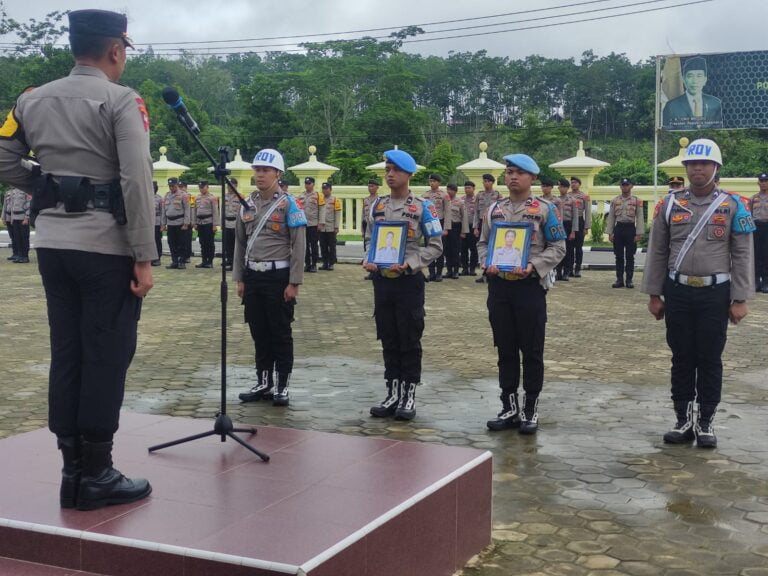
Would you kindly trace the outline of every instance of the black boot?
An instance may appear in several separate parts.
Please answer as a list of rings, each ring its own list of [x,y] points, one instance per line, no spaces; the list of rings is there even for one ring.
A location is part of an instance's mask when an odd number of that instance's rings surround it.
[[[717,404],[699,404],[698,409],[698,417],[695,430],[697,446],[701,448],[717,448],[717,439],[714,433],[713,424],[715,413],[717,408]]]
[[[288,390],[290,374],[284,374],[278,373],[278,382],[273,397],[273,406],[289,406],[289,394]]]
[[[112,456],[113,442],[90,442],[84,440],[82,444],[82,453],[83,467],[77,501],[77,510],[92,510],[111,505],[125,504],[145,498],[151,493],[152,489],[148,481],[142,478],[132,479],[126,477],[113,467]]]
[[[177,260],[173,260],[171,264],[166,266],[166,269],[179,269],[179,264]]]
[[[476,279],[475,282],[478,283],[484,283],[486,280],[484,275],[482,275]]]
[[[238,396],[241,402],[254,402],[271,396],[273,392],[273,385],[270,377],[270,370],[257,370],[257,383],[248,392],[240,393]]]
[[[452,272],[450,276],[451,279],[459,279],[458,267],[453,267]]]
[[[575,278],[581,278],[581,268],[576,266],[572,275]]]
[[[611,287],[614,288],[621,288],[625,286],[622,276],[617,276],[617,280],[613,283]]]
[[[61,508],[75,508],[77,503],[77,498],[82,472],[82,461],[81,438],[77,436],[68,436],[66,437],[57,437],[58,448],[61,452],[63,460],[62,475],[62,480],[60,488],[60,504]]]
[[[674,405],[677,421],[675,425],[671,430],[664,434],[663,439],[665,443],[678,444],[685,444],[693,441],[695,437],[694,433],[693,414],[693,401],[675,401]]]
[[[507,393],[502,391],[501,397],[502,405],[502,409],[496,419],[487,421],[487,428],[492,431],[498,431],[519,428],[521,423],[519,411],[518,396],[516,393]]]
[[[473,266],[470,270],[468,275],[471,276],[477,276],[476,270]]]
[[[524,405],[521,416],[521,421],[519,433],[525,435],[532,435],[536,433],[538,428],[538,397],[533,397],[528,394],[525,395]]]
[[[469,276],[470,274],[470,273],[467,267],[462,267],[462,269],[460,273],[461,276]]]
[[[370,408],[370,414],[375,417],[381,418],[386,417],[390,417],[394,415],[398,406],[400,397],[400,389],[398,379],[386,380],[387,395],[383,402],[379,405]]]
[[[395,412],[395,416],[396,420],[411,420],[416,416],[415,403],[415,395],[417,383],[411,383],[399,382],[400,395],[399,402]]]
[[[626,276],[626,288],[631,289],[635,288],[634,287],[633,278],[633,274],[628,272]]]

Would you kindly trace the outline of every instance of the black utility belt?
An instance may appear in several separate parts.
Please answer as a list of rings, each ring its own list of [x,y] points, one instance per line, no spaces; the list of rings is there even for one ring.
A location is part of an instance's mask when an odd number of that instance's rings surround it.
[[[66,213],[81,213],[92,209],[110,212],[118,224],[125,225],[127,221],[123,196],[120,181],[116,180],[106,184],[92,184],[87,177],[69,176],[55,176],[49,174],[39,176],[36,180],[30,208],[32,213],[36,216],[42,210],[56,207],[59,202],[63,203]]]
[[[166,219],[170,221],[174,221],[179,219],[184,218],[184,215],[180,215],[176,216],[166,216]]]
[[[197,219],[198,221],[203,220],[212,219],[213,217],[213,215],[197,215]]]
[[[12,213],[15,215],[27,214],[26,213],[26,211],[13,211]]]
[[[225,218],[228,221],[235,221],[236,219],[236,217],[229,217],[229,216]]]
[[[634,227],[636,223],[632,222],[616,222],[615,226],[630,226]]]

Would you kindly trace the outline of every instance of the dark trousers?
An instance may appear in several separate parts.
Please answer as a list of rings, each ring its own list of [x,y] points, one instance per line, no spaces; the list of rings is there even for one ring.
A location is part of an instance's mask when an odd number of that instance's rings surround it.
[[[572,220],[564,220],[563,225],[566,236],[566,252],[561,264],[564,269],[564,275],[569,276],[573,275],[574,255],[574,240],[570,240],[570,234],[572,230]]]
[[[51,356],[49,379],[49,429],[59,436],[82,436],[93,441],[109,441],[118,428],[120,409],[123,399],[126,374],[136,349],[137,326],[143,301],[131,294],[130,285],[133,275],[133,260],[129,257],[77,251],[39,248],[37,252],[39,269],[45,289],[50,330]]]
[[[185,260],[189,260],[192,256],[192,252],[193,232],[191,225],[187,229],[182,231],[183,233],[183,256]]]
[[[14,247],[16,247],[16,252],[17,256],[28,258],[30,243],[30,228],[29,224],[23,224],[23,220],[13,220],[12,222],[14,241]]]
[[[14,229],[12,221],[8,221],[6,224],[7,231],[9,236],[10,244],[11,242],[12,254],[14,256],[18,256],[18,246],[15,240]]]
[[[184,262],[185,258],[184,245],[184,231],[180,225],[175,226],[169,225],[167,227],[167,237],[172,260],[173,263],[177,263]]]
[[[223,240],[225,259],[226,265],[230,266],[233,264],[235,243],[235,228],[227,228],[223,227],[222,230],[223,236],[222,240]]]
[[[445,251],[445,241],[443,244],[443,251],[439,257],[434,261],[428,265],[430,276],[441,275],[445,264],[445,259],[444,255]],[[441,219],[440,222],[441,226],[444,226],[444,219]]]
[[[584,220],[580,218],[579,221],[579,231],[575,232],[575,237],[573,241],[573,247],[574,253],[573,257],[574,271],[580,271],[582,267],[583,257],[583,245],[586,231],[584,229]]]
[[[665,282],[663,292],[665,303],[665,318],[668,344],[672,352],[671,385],[673,401],[688,402],[697,398],[701,404],[714,406],[720,401],[722,385],[722,363],[721,356],[726,342],[730,296],[730,281],[711,287],[691,287],[678,284],[668,278]]]
[[[323,261],[325,266],[329,266],[336,263],[336,233],[332,231],[330,232],[319,232],[320,249],[321,251]]]
[[[522,373],[523,387],[528,398],[537,398],[543,386],[545,329],[547,317],[546,308],[546,291],[540,286],[538,278],[510,281],[491,276],[488,280],[488,296],[487,303],[494,344],[498,353],[499,382],[503,396],[517,391],[520,383],[522,354]]]
[[[768,221],[760,221],[756,223],[756,230],[753,236],[754,242],[755,264],[755,278],[758,283],[768,284]]]
[[[444,251],[449,273],[454,271],[458,271],[460,259],[461,229],[463,224],[459,223],[453,223],[446,238],[445,247]]]
[[[155,232],[154,234],[157,252],[157,256],[158,260],[162,258],[162,235],[161,226],[157,225],[159,226],[155,226]]]
[[[245,289],[243,299],[245,320],[248,324],[254,342],[256,367],[258,371],[275,369],[278,374],[291,374],[294,360],[292,329],[295,301],[285,302],[283,294],[289,282],[290,268],[265,272],[254,272],[246,268],[244,278]]]
[[[215,250],[213,224],[197,224],[198,238],[201,249],[201,253],[203,261],[204,262],[212,263],[215,255]]]
[[[616,223],[613,233],[613,242],[616,267],[616,275],[618,279],[623,280],[623,276],[625,272],[628,281],[633,278],[635,258],[635,253],[637,249],[637,244],[635,240],[636,234],[636,228],[634,223]]]
[[[465,238],[461,239],[460,255],[461,265],[464,269],[474,270],[478,265],[477,238],[470,226],[470,231],[466,234]]]
[[[308,267],[317,265],[319,252],[319,234],[317,226],[308,226],[306,230],[305,266]]]
[[[419,383],[421,379],[422,355],[421,339],[424,329],[425,311],[424,307],[425,281],[422,273],[411,275],[403,275],[397,278],[385,278],[378,274],[373,277],[374,291],[374,314],[376,325],[377,337],[382,343],[385,376],[387,380],[397,379],[407,383]]]

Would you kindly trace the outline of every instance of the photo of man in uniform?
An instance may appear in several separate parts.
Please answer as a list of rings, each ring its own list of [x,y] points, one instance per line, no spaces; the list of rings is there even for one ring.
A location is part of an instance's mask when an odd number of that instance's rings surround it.
[[[681,95],[668,101],[664,107],[662,115],[662,127],[670,129],[678,129],[723,128],[722,102],[719,98],[702,92],[707,82],[707,67],[706,60],[699,55],[686,60],[683,66],[682,75],[685,92]]]
[[[515,247],[516,235],[516,230],[510,229],[504,233],[504,243],[495,248],[492,259],[492,264],[497,266],[522,267],[522,253],[520,249]]]
[[[394,246],[395,234],[392,230],[386,232],[385,242],[386,243],[377,247],[376,256],[375,260],[380,263],[388,264],[391,263],[397,263],[399,259],[399,252],[398,247]]]

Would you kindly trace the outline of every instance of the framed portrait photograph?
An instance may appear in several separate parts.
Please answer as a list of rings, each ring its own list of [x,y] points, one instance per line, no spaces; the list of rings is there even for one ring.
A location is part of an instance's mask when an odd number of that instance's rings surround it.
[[[488,250],[486,258],[486,267],[495,266],[502,271],[510,272],[515,268],[525,268],[528,264],[529,253],[533,229],[531,223],[521,222],[494,222],[491,229],[488,242]]]
[[[368,261],[376,265],[380,268],[388,268],[395,264],[403,265],[405,258],[405,250],[407,238],[408,223],[403,221],[379,221],[374,223],[368,255]]]

